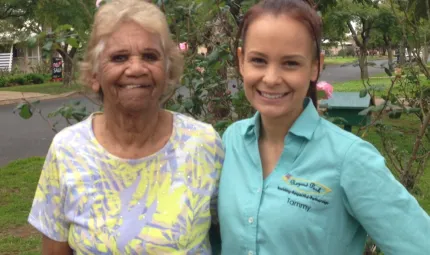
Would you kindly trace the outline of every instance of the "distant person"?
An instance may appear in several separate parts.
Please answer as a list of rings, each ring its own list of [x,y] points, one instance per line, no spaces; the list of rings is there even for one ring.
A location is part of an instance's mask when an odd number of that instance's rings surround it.
[[[56,135],[50,147],[40,178],[28,222],[43,234],[42,254],[211,254],[208,232],[215,212],[219,175],[224,155],[221,139],[212,126],[177,113],[160,109],[160,101],[168,87],[177,83],[182,73],[183,63],[177,44],[172,41],[164,14],[153,4],[137,0],[115,0],[101,6],[96,14],[81,72],[84,83],[101,95],[104,111],[91,114],[86,120],[65,129]]]
[[[394,177],[385,164],[385,160],[373,145],[346,131],[319,116],[316,109],[316,85],[320,69],[321,19],[308,1],[290,0],[262,0],[245,14],[239,30],[241,45],[237,50],[239,69],[243,79],[246,98],[257,111],[254,117],[235,122],[222,134],[226,153],[220,181],[218,207],[222,244],[222,255],[246,254],[251,255],[362,255],[368,233],[385,254],[396,255],[430,255],[430,218],[417,201]]]

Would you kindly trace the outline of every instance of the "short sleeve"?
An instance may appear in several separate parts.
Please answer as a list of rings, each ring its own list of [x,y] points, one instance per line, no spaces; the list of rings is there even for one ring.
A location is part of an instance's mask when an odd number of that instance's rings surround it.
[[[55,147],[54,143],[52,143],[45,160],[36,191],[31,210],[28,219],[29,223],[46,236],[53,240],[61,242],[66,242],[68,239],[68,233],[69,225],[65,219],[64,208],[64,204],[65,198],[61,183]]]
[[[428,254],[430,250],[430,218],[426,212],[421,208],[417,201],[404,187],[401,183],[397,181],[385,164],[385,160],[375,147],[369,143],[362,140],[357,140],[348,150],[341,168],[341,173],[340,182],[344,197],[344,203],[348,211],[363,227],[385,254]]]

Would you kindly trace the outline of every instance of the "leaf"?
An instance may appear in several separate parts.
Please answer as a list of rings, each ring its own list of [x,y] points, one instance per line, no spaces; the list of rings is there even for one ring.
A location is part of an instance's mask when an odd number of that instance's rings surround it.
[[[188,99],[184,101],[183,106],[184,108],[188,110],[192,108],[194,105],[193,101],[189,99]]]
[[[401,113],[403,112],[400,111],[393,111],[388,114],[388,115],[390,119],[399,119],[401,117]]]
[[[318,90],[317,93],[317,98],[318,100],[322,99],[326,99],[327,97],[327,96],[326,92],[322,90]]]
[[[27,43],[30,48],[34,47],[35,45],[36,47],[37,41],[37,37],[33,36],[31,38],[30,36],[27,40]]]
[[[392,72],[386,67],[384,67],[384,70],[387,75],[391,77],[392,76]]]
[[[216,130],[220,130],[225,128],[231,124],[231,121],[225,120],[221,120],[223,121],[218,121],[214,126],[214,127]]]
[[[49,51],[52,49],[53,43],[52,41],[47,41],[43,47],[44,50]]]
[[[407,108],[406,111],[406,113],[420,113],[421,111],[421,109],[419,108]]]
[[[77,39],[72,37],[66,39],[66,43],[75,48],[79,48],[79,43]]]
[[[374,107],[375,106],[371,106],[359,112],[358,115],[359,115],[363,116],[368,114]]]
[[[362,89],[364,90],[361,90],[359,94],[360,98],[362,98],[366,96],[368,92],[367,89]]]
[[[24,103],[20,109],[19,113],[20,117],[22,117],[24,119],[28,119],[32,117],[32,113],[31,108],[29,104],[25,103],[25,105]]]

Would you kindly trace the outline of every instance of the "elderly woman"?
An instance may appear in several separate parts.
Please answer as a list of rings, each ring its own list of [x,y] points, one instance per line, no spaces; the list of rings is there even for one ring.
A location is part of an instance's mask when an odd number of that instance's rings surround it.
[[[211,126],[180,114],[161,110],[159,102],[169,85],[177,83],[181,74],[182,62],[177,46],[170,37],[165,16],[155,5],[137,0],[117,0],[102,6],[97,12],[85,59],[82,65],[81,74],[87,85],[102,96],[104,113],[94,113],[86,120],[65,129],[56,135],[51,145],[42,171],[28,222],[43,234],[43,254],[210,254],[208,231],[211,225],[212,209],[217,195],[219,174],[224,155],[221,139]]]

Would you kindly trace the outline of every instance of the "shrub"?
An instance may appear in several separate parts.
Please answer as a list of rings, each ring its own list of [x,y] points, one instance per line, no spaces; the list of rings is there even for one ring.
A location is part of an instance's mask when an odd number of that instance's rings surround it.
[[[16,74],[18,75],[13,75],[8,78],[8,86],[19,85],[23,85],[27,83],[26,77],[23,75],[22,75]]]
[[[27,83],[28,84],[40,84],[44,83],[45,79],[43,75],[42,74],[30,73],[25,75]]]
[[[2,76],[0,76],[0,87],[5,87],[6,86],[8,81],[6,77]]]

